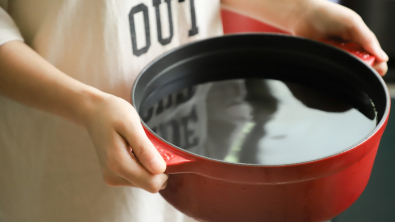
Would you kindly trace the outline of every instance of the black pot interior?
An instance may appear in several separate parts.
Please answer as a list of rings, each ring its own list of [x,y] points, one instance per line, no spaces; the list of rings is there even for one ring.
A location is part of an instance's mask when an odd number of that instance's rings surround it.
[[[208,82],[236,79],[255,79],[249,82],[256,82],[256,79],[275,79],[304,85],[312,89],[342,100],[358,110],[371,120],[377,120],[376,128],[352,146],[348,145],[322,155],[310,158],[306,155],[300,153],[297,161],[292,154],[287,151],[283,152],[292,159],[282,162],[270,158],[270,162],[261,162],[257,156],[259,152],[258,139],[253,136],[247,138],[248,143],[244,143],[243,150],[237,160],[230,160],[223,156],[211,156],[190,150],[188,144],[173,143],[164,139],[157,134],[155,128],[150,130],[160,138],[173,146],[202,157],[221,161],[245,164],[272,165],[281,165],[307,162],[331,156],[349,149],[368,138],[382,126],[389,111],[389,96],[383,80],[373,69],[355,57],[339,49],[322,43],[295,37],[280,35],[254,34],[244,34],[219,37],[189,44],[162,55],[146,67],[136,81],[132,93],[132,102],[143,120],[143,124],[148,128],[144,120],[149,120],[153,114],[153,107],[167,96],[189,87]],[[218,153],[222,152],[230,147],[215,146],[203,148]],[[312,141],[308,134],[299,138],[308,138]],[[296,145],[290,145],[292,149]],[[210,133],[212,139],[214,134]],[[256,136],[259,133],[254,131]],[[374,105],[372,109],[372,101]]]
[[[140,114],[145,112],[156,103],[167,95],[192,85],[214,81],[234,79],[263,78],[276,79],[301,83],[312,88],[318,87],[322,91],[327,91],[331,94],[342,97],[355,107],[363,107],[363,104],[370,103],[369,97],[373,102],[377,113],[378,124],[388,108],[388,95],[384,87],[384,83],[373,70],[361,61],[337,48],[321,43],[305,39],[280,35],[254,34],[245,34],[243,35],[232,35],[209,39],[189,44],[165,54],[154,61],[144,69],[135,83],[132,95],[133,104]],[[375,115],[370,111],[360,110],[367,116]]]

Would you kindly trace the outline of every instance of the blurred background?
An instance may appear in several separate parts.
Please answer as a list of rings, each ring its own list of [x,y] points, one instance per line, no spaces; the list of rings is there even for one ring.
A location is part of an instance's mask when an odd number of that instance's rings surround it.
[[[382,138],[370,179],[366,189],[360,197],[350,208],[334,219],[330,222],[395,222],[395,116],[394,111],[391,110],[389,121],[385,132]],[[333,2],[343,5],[356,11],[363,19],[368,26],[376,35],[383,49],[390,57],[388,73],[384,78],[390,90],[392,98],[392,104],[395,104],[395,4],[395,0],[330,0]],[[281,30],[245,16],[223,9],[222,14],[223,25],[225,34],[245,32],[264,32],[287,33]]]

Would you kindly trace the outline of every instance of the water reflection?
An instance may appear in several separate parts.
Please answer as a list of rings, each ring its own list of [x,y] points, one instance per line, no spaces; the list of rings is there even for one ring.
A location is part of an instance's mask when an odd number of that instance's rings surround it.
[[[165,97],[146,112],[142,116],[147,125],[161,137],[177,146],[194,153],[216,159],[234,162],[257,164],[286,164],[312,160],[330,155],[356,143],[371,132],[376,126],[376,119],[370,119],[354,108],[343,101],[336,99],[324,93],[293,83],[267,79],[241,79],[208,83],[184,89]],[[362,109],[371,111],[367,113],[374,113],[370,102]]]

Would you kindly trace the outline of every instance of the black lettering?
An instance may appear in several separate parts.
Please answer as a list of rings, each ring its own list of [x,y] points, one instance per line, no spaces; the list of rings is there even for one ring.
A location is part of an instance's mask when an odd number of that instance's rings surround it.
[[[188,127],[188,123],[192,122],[192,121],[196,123],[198,121],[197,112],[196,114],[196,109],[195,105],[192,109],[191,113],[189,115],[182,118],[181,121],[184,131],[184,136],[185,144],[183,148],[187,149],[188,148],[198,145],[198,138],[192,138],[190,137],[193,136],[194,132],[193,130],[189,130]],[[192,143],[191,140],[191,139],[192,139]]]
[[[187,101],[192,98],[195,93],[196,89],[195,87],[189,87],[185,89],[176,94],[175,103],[175,105],[178,105],[183,103]]]
[[[153,107],[150,107],[147,111],[143,112],[142,116],[141,114],[141,119],[146,123],[152,118],[153,112]]]
[[[150,39],[150,29],[149,22],[148,9],[146,5],[142,3],[132,8],[129,14],[129,18],[130,28],[132,43],[133,54],[137,56],[139,56],[147,52],[151,44]],[[134,15],[140,12],[144,13],[143,14],[145,30],[146,45],[138,50],[137,46],[136,31],[135,26]]]
[[[167,102],[165,106],[165,109],[167,109],[171,107],[172,105],[173,98],[171,94],[170,96],[169,94]]]
[[[179,127],[177,123],[174,119],[171,120],[165,123],[161,123],[159,126],[160,136],[161,134],[162,138],[174,144],[175,145],[180,146],[180,138],[179,131],[180,133]]]
[[[163,99],[158,102],[158,106],[156,110],[156,115],[158,115],[164,111],[166,109],[170,108],[172,104],[172,96],[170,96],[172,95],[168,96],[166,101],[167,101],[165,105],[164,102],[165,99]]]
[[[195,9],[194,0],[190,0],[191,19],[191,28],[188,33],[189,36],[193,36],[197,34],[198,34],[198,29],[196,21],[196,14]],[[185,0],[177,0],[180,2],[185,2]]]
[[[162,28],[161,23],[160,8],[161,0],[153,0],[153,6],[155,7],[156,17],[157,29],[157,33],[158,41],[163,45],[169,44],[171,42],[173,35],[173,24],[172,15],[171,4],[171,0],[165,0],[165,1],[167,4],[168,13],[169,29],[170,33],[169,37],[164,39],[162,35]]]

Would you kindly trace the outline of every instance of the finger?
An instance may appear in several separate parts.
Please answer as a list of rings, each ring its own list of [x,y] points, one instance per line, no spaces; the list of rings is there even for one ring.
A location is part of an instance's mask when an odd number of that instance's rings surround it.
[[[103,178],[105,183],[110,186],[123,186],[132,187],[136,187],[134,184],[123,178],[113,174],[114,173],[109,172],[110,171],[107,169],[104,171],[109,171],[107,172],[103,172]]]
[[[151,193],[156,193],[165,187],[167,183],[168,175],[164,174],[152,174],[145,169],[142,165],[130,158],[125,158],[121,161],[118,161],[118,165],[115,170],[117,174],[128,181],[132,182],[135,186],[145,190]]]
[[[119,176],[113,172],[109,170],[108,166],[104,163],[103,164],[101,160],[100,163],[102,171],[103,179],[106,184],[110,186],[121,186],[136,187],[133,183]]]
[[[376,62],[373,66],[374,69],[382,76],[383,76],[387,73],[388,69],[387,63],[385,62]]]
[[[147,171],[145,167],[143,167],[133,155],[128,151],[126,143],[120,135],[118,135],[119,138],[116,142],[116,149],[111,153],[110,153],[108,166],[110,170],[131,183],[137,187],[141,188],[151,193],[155,193],[166,186],[166,182],[169,176],[165,174],[153,174]]]
[[[125,138],[127,142],[132,148],[134,154],[142,165],[150,172],[154,174],[159,174],[164,172],[166,168],[166,164],[164,160],[148,138],[141,124],[140,119],[136,111],[133,108],[133,112],[129,120],[125,120],[117,129],[120,134]]]
[[[357,42],[357,43],[361,44],[364,49],[375,56],[378,62],[387,62],[389,58],[387,54],[383,51],[375,35],[366,25],[360,17],[357,17],[353,19],[353,23],[351,31],[351,41]]]

